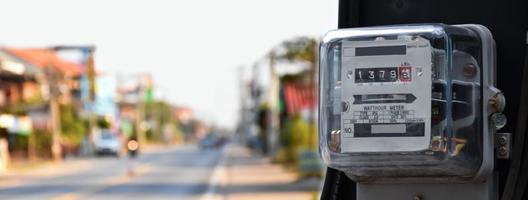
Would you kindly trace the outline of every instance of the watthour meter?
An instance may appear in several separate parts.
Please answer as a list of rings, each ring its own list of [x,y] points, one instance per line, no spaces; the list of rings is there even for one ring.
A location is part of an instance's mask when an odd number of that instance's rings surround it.
[[[425,179],[456,181],[471,181],[487,179],[493,170],[494,156],[494,132],[505,124],[502,113],[505,103],[501,92],[495,88],[495,52],[494,41],[488,29],[479,25],[466,25],[420,24],[363,28],[341,29],[328,32],[322,40],[320,51],[320,124],[319,129],[321,157],[328,166],[344,172],[353,179],[359,182],[394,181]]]

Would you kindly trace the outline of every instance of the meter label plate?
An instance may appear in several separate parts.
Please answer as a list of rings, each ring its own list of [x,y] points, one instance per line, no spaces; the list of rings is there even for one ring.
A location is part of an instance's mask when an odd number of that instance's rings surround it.
[[[432,51],[429,41],[420,37],[389,40],[361,41],[346,41],[342,43],[342,64],[341,69],[342,91],[341,99],[343,108],[341,116],[341,149],[342,153],[351,152],[394,152],[426,150],[430,145],[431,131],[431,91]]]

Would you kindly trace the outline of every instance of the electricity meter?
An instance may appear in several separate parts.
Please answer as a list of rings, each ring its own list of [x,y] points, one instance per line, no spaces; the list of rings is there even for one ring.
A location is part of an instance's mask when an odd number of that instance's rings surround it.
[[[344,172],[353,179],[359,182],[367,182],[422,179],[427,178],[455,181],[471,181],[488,178],[492,171],[494,162],[493,139],[496,128],[490,117],[495,113],[500,114],[504,107],[504,99],[500,91],[495,88],[495,60],[494,41],[488,29],[479,25],[465,25],[422,24],[410,25],[341,29],[328,32],[322,39],[320,50],[320,71],[319,140],[321,157],[328,166]]]

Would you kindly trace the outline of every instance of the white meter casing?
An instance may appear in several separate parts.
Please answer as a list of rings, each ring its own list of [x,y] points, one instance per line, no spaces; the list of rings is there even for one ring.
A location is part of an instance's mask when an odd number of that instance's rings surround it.
[[[493,134],[495,130],[488,120],[492,113],[488,103],[494,91],[495,60],[494,42],[490,33],[485,27],[478,25],[466,25],[452,26],[440,24],[410,25],[344,29],[331,31],[323,37],[320,49],[320,93],[319,140],[321,157],[328,166],[343,171],[354,180],[369,182],[428,178],[461,181],[484,179],[490,175],[493,168]]]

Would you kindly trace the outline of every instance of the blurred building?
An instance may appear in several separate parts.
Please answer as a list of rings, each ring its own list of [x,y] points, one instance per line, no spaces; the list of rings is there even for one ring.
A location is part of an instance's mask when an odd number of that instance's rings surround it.
[[[95,99],[93,107],[93,112],[99,117],[104,117],[111,120],[111,121],[115,121],[119,119],[118,105],[116,100],[117,92],[117,81],[114,76],[106,75],[98,75],[96,78],[95,95]]]
[[[44,71],[40,68],[14,56],[4,49],[0,49],[0,108],[5,108],[9,106],[38,100],[38,98],[42,98],[42,91],[39,85],[43,78],[42,75]]]
[[[50,87],[49,92],[54,92],[50,90],[57,89],[59,94],[61,103],[74,103],[79,108],[81,108],[80,89],[80,78],[82,74],[82,66],[76,63],[65,60],[59,57],[53,50],[45,48],[30,48],[26,49],[10,48],[5,49],[13,55],[31,64],[40,68],[42,76],[48,79],[51,77],[56,80],[47,80],[48,82],[52,81],[56,82]]]
[[[120,122],[119,126],[121,131],[125,136],[137,138],[140,140],[146,140],[146,132],[152,129],[151,124],[148,119],[146,105],[153,102],[153,82],[151,74],[125,74],[127,75],[120,74],[117,78],[117,94],[116,98],[118,106],[118,117]]]
[[[28,135],[33,129],[33,122],[38,121],[30,117],[32,113],[37,112],[47,105],[44,102],[46,95],[46,90],[40,86],[45,85],[42,69],[28,62],[13,55],[7,49],[0,49],[0,129],[1,127],[0,135],[4,138],[10,138],[13,140],[17,134]]]
[[[192,109],[187,107],[174,107],[173,110],[173,114],[176,119],[179,123],[179,126],[184,135],[184,140],[187,141],[191,141],[195,139],[200,139],[204,137],[206,133],[206,131],[205,126],[201,126],[204,125],[198,122],[194,119],[194,114]]]
[[[58,97],[61,104],[73,104],[77,111],[81,112],[83,107],[80,96],[80,78],[82,74],[81,65],[60,58],[53,50],[45,48],[6,48],[5,51],[29,64],[38,68],[38,74],[36,75],[41,81],[39,85],[42,92],[43,101],[48,101],[51,94],[55,92]],[[40,109],[36,110],[30,114],[34,120],[34,122],[38,128],[45,128],[44,127],[49,128],[50,115],[47,104],[44,104]]]
[[[9,139],[10,150],[20,150],[21,147],[12,145],[25,144],[16,141],[20,139],[25,140],[16,135],[22,135],[26,136],[27,144],[27,152],[34,151],[35,141],[28,138],[39,138],[44,136],[33,136],[34,132],[46,133],[50,133],[53,127],[52,112],[50,108],[50,102],[52,98],[57,100],[59,105],[71,105],[72,113],[82,113],[83,109],[80,97],[80,85],[79,80],[82,75],[81,65],[63,59],[53,50],[46,48],[3,48],[0,52],[2,56],[1,58],[5,69],[0,72],[0,79],[2,80],[0,96],[0,105],[4,104],[0,117],[4,127],[8,127]],[[2,81],[10,81],[6,84]],[[37,141],[42,142],[46,143],[46,141]]]

